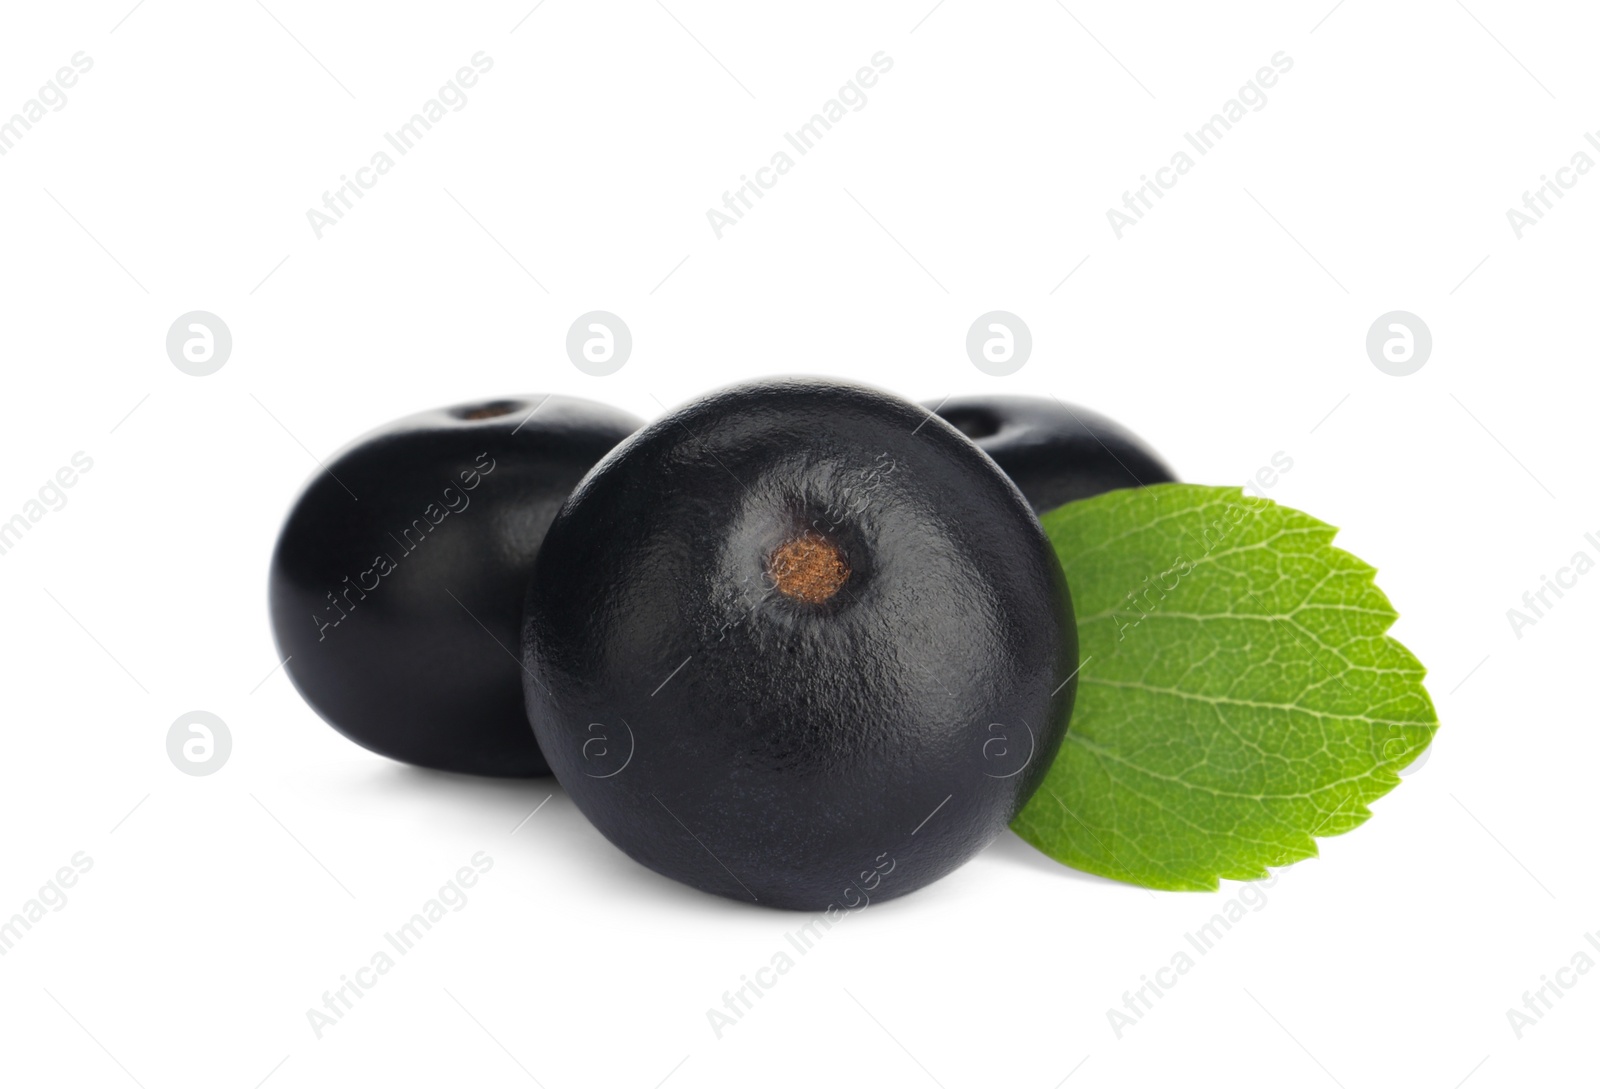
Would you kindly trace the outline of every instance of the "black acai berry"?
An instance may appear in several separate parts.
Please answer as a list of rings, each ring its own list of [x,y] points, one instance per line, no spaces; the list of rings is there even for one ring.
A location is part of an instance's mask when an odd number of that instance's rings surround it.
[[[971,396],[927,405],[988,453],[1023,493],[1038,514],[1071,502],[1113,490],[1176,481],[1176,475],[1146,443],[1127,428],[1092,411],[1052,399],[1012,396]]]
[[[1022,494],[957,431],[908,402],[861,386],[784,379],[736,386],[696,401],[649,426],[613,451],[584,479],[552,525],[535,564],[525,610],[523,680],[530,720],[551,766],[577,807],[622,851],[662,874],[721,896],[795,909],[851,908],[913,891],[958,867],[1000,833],[1039,783],[1064,736],[1075,690],[1077,644],[1070,599],[1057,559]]]
[[[311,706],[342,734],[377,753],[424,767],[497,776],[531,776],[549,773],[524,714],[518,654],[521,600],[545,531],[576,483],[600,458],[643,423],[626,413],[587,400],[529,395],[428,411],[387,424],[349,445],[308,482],[284,522],[270,566],[269,601],[273,630],[288,675]]]

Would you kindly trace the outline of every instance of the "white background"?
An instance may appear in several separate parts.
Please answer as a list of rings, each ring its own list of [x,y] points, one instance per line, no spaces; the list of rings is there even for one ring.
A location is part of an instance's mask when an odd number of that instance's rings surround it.
[[[17,109],[81,49],[94,67],[0,161],[4,378],[0,520],[17,513],[80,450],[94,465],[0,562],[5,721],[0,769],[0,917],[17,910],[79,850],[93,867],[0,961],[0,1068],[7,1083],[159,1086],[421,1084],[492,1086],[998,1085],[1477,1086],[1591,1083],[1600,973],[1588,975],[1518,1040],[1505,1015],[1600,930],[1592,797],[1600,756],[1593,685],[1600,573],[1585,578],[1518,639],[1505,614],[1600,531],[1593,481],[1595,248],[1600,172],[1585,177],[1519,240],[1505,215],[1599,130],[1594,13],[1580,5],[1458,2],[1178,5],[1053,2],[738,5],[692,0],[445,5],[99,1],[7,6],[0,18],[0,118]],[[937,886],[846,919],[720,1040],[705,1016],[807,919],[697,894],[636,867],[591,830],[553,781],[492,782],[413,771],[360,750],[317,720],[278,669],[265,612],[266,564],[280,516],[317,463],[359,432],[415,409],[508,393],[554,391],[603,399],[648,416],[727,381],[794,371],[852,375],[920,399],[979,392],[1051,393],[1127,422],[1194,482],[1242,483],[1281,450],[1294,465],[1269,494],[1342,527],[1339,543],[1372,563],[1403,617],[1393,632],[1427,664],[1443,727],[1433,751],[1362,827],[1280,874],[1265,900],[1120,1040],[1105,1017],[1231,896],[1146,892],[1061,869],[1010,835]],[[479,850],[494,866],[453,913],[319,1041],[305,1016]],[[854,111],[719,241],[705,214],[880,50],[895,63]],[[454,111],[319,241],[305,215],[481,49],[495,64]],[[1105,215],[1281,49],[1295,64],[1252,112],[1120,241]],[[1033,329],[1034,357],[1013,377],[982,375],[964,355],[967,325],[990,309],[1015,311]],[[622,315],[636,346],[619,374],[590,378],[565,358],[566,328],[592,308]],[[165,753],[168,725],[194,708],[221,715],[233,734],[232,759],[211,777],[181,775]],[[1400,308],[1432,327],[1433,357],[1411,378],[1380,374],[1363,349],[1373,319]],[[180,374],[163,345],[177,315],[211,310],[232,328],[233,356],[210,378]]]

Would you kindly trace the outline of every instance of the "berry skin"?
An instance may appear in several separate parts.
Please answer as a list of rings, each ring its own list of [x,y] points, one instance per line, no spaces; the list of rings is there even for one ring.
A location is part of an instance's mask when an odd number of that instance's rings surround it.
[[[1068,503],[1117,489],[1176,481],[1177,477],[1147,443],[1125,427],[1090,410],[1051,399],[1013,396],[977,396],[951,399],[927,406],[959,429],[987,453],[1015,483],[1039,515]]]
[[[544,532],[578,480],[605,453],[643,424],[629,414],[581,398],[528,396],[436,409],[391,422],[350,444],[309,480],[285,520],[270,565],[269,604],[274,635],[285,669],[302,696],[335,729],[368,749],[394,759],[439,770],[511,777],[549,774],[524,713],[517,649],[522,595]]]
[[[531,722],[555,773],[573,801],[612,842],[646,867],[708,892],[785,909],[845,910],[910,892],[954,870],[998,835],[1036,787],[1064,736],[1075,690],[1077,644],[1069,594],[1055,555],[1022,495],[969,441],[910,402],[864,387],[812,380],[780,380],[737,385],[692,403],[639,432],[595,466],[554,521],[534,567],[523,620],[524,686]]]

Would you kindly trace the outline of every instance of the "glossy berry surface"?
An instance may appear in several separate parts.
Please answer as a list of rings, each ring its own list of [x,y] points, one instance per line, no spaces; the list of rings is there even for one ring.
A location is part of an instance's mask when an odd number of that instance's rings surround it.
[[[1152,448],[1129,429],[1093,411],[1053,399],[1012,396],[972,396],[927,405],[982,448],[1017,485],[1037,513],[1042,514],[1064,504],[1118,489],[1176,481],[1177,477]]]
[[[392,759],[441,770],[500,776],[549,774],[524,713],[517,651],[522,597],[543,535],[572,488],[602,456],[643,423],[625,412],[582,399],[538,395],[436,409],[392,422],[350,444],[310,479],[286,518],[270,564],[269,603],[274,634],[289,677],[318,714],[351,740]]]
[[[847,910],[913,891],[958,867],[1001,832],[1041,779],[1063,737],[1075,690],[1076,636],[1065,578],[1039,524],[1014,486],[957,431],[908,402],[861,386],[784,379],[732,387],[690,404],[637,433],[594,468],[556,519],[535,564],[524,620],[525,689],[531,722],[555,773],[577,806],[612,842],[646,867],[714,894],[786,909]]]

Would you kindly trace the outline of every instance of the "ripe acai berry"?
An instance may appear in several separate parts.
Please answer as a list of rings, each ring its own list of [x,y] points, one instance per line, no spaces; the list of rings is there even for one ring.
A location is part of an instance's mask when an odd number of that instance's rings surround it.
[[[1055,555],[1023,496],[960,432],[908,402],[862,386],[785,379],[735,386],[692,403],[638,432],[591,470],[555,519],[534,564],[523,627],[524,687],[530,719],[549,764],[575,803],[612,842],[646,867],[711,893],[786,909],[847,908],[911,892],[955,869],[999,834],[1038,784],[1064,736],[1074,696],[1077,644],[1069,593]]]
[[[584,472],[643,422],[608,406],[574,398],[529,396],[438,409],[406,417],[373,431],[344,449],[307,483],[283,525],[271,563],[269,602],[274,635],[288,675],[311,706],[338,731],[374,752],[424,767],[497,776],[549,774],[524,714],[518,654],[521,599],[545,530]]]
[[[989,454],[1022,492],[1040,515],[1063,504],[1117,489],[1172,482],[1178,478],[1149,445],[1127,428],[1093,411],[1051,399],[1014,396],[972,396],[928,405]]]

